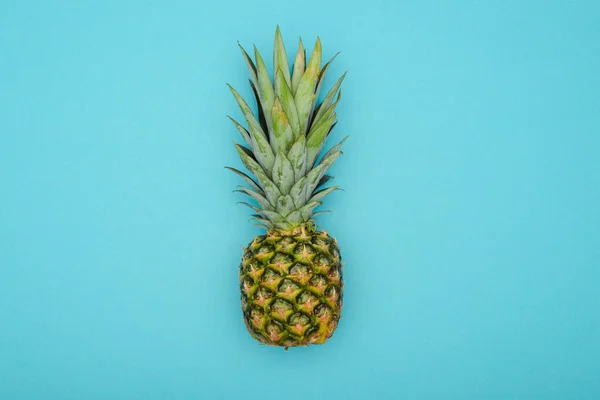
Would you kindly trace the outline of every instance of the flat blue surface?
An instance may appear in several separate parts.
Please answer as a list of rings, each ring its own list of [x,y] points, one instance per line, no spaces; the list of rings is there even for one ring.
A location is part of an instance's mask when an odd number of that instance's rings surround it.
[[[210,2],[186,1],[3,1],[0,9],[0,399],[503,399],[599,399],[600,391],[600,4],[596,1],[332,1],[276,2],[262,0]],[[241,249],[257,232],[232,191],[241,181],[222,166],[241,166],[231,142],[239,136],[224,115],[241,116],[225,84],[230,82],[248,97],[247,71],[235,42],[258,45],[270,65],[274,27],[279,23],[291,58],[300,35],[310,47],[319,34],[327,58],[342,50],[327,78],[328,86],[348,68],[334,139],[352,135],[332,173],[345,191],[331,195],[325,204],[335,212],[323,216],[319,222],[339,240],[346,263],[344,316],[334,337],[324,346],[285,350],[260,346],[247,333],[241,319],[237,275]]]

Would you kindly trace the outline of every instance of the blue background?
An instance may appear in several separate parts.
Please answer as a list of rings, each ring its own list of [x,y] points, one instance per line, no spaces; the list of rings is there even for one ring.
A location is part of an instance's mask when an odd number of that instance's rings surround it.
[[[600,399],[600,3],[593,1],[332,1],[276,2],[266,0],[217,2],[93,1],[1,1],[0,11],[0,399],[359,399]],[[322,38],[326,58],[342,50],[327,78],[328,86],[347,69],[334,139],[352,135],[332,172],[345,191],[332,194],[325,204],[335,211],[320,218],[321,225],[338,238],[347,264],[344,318],[329,344],[286,351],[261,346],[246,333],[240,313],[237,272],[242,247],[257,233],[233,189],[241,181],[222,166],[241,166],[231,142],[239,136],[224,115],[241,116],[225,84],[229,82],[248,97],[247,71],[235,42],[258,45],[270,65],[274,25],[280,24],[291,58],[300,35],[311,48],[317,34]]]

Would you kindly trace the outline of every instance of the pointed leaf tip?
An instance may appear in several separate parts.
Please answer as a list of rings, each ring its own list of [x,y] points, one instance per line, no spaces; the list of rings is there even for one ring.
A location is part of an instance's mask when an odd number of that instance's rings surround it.
[[[300,79],[295,95],[294,95],[300,123],[300,130],[301,134],[306,133],[312,112],[314,104],[316,98],[315,94],[315,90],[320,73],[320,68],[322,56],[321,48],[319,39],[318,38],[305,70]]]
[[[257,71],[257,83],[256,88],[259,99],[259,107],[261,107],[264,114],[268,132],[272,131],[272,121],[271,114],[274,98],[274,88],[265,64],[263,58],[255,45],[254,47]]]
[[[285,79],[286,84],[291,87],[291,79],[288,61],[284,43],[281,33],[279,29],[277,29],[275,36],[273,57],[274,59],[274,65],[275,75],[280,70]]]

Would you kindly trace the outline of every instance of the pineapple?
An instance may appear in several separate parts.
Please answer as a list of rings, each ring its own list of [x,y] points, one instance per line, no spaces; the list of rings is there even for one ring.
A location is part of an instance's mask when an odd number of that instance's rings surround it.
[[[244,251],[239,271],[243,318],[248,330],[253,337],[264,344],[287,347],[324,343],[334,333],[341,315],[343,286],[341,257],[337,241],[316,225],[315,216],[320,213],[314,211],[328,194],[338,189],[338,186],[324,187],[331,177],[325,173],[342,153],[340,149],[344,139],[319,158],[325,142],[336,122],[336,108],[341,96],[340,86],[346,74],[339,78],[317,107],[317,99],[327,71],[333,59],[321,67],[322,49],[318,37],[308,63],[301,39],[291,74],[281,33],[277,26],[274,44],[274,76],[273,83],[262,58],[255,46],[253,60],[240,44],[240,48],[250,73],[250,84],[256,97],[258,116],[254,115],[245,100],[230,86],[231,91],[247,122],[247,128],[230,118],[246,143],[235,146],[244,165],[253,177],[234,168],[226,167],[244,179],[248,186],[239,186],[239,191],[253,200],[255,204],[243,203],[254,210],[253,220],[266,229],[266,233],[255,238]]]

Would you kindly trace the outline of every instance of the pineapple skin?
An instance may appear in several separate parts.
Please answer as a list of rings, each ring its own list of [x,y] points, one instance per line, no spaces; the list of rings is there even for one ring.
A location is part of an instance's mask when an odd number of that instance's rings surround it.
[[[333,334],[340,320],[343,301],[343,283],[341,258],[337,241],[325,232],[307,224],[289,230],[271,229],[266,234],[256,237],[245,249],[239,272],[243,316],[245,324],[252,337],[266,345],[288,347],[325,343]]]

